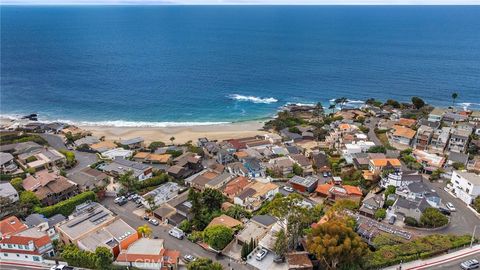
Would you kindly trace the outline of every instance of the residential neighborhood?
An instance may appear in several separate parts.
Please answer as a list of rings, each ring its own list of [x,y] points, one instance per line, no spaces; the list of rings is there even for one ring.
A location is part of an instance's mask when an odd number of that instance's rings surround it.
[[[1,204],[1,258],[8,261],[52,266],[59,263],[89,269],[201,269],[260,269],[378,269],[409,261],[428,258],[471,245],[480,238],[480,136],[480,123],[477,111],[465,111],[455,107],[435,108],[412,98],[412,103],[382,102],[370,99],[360,107],[327,110],[320,106],[290,105],[281,109],[276,118],[264,123],[263,134],[251,137],[211,140],[205,137],[185,143],[147,141],[140,137],[106,140],[76,126],[59,124],[53,133],[49,125],[31,125],[3,126],[0,132]],[[353,244],[338,254],[327,254],[328,245],[318,239],[335,238],[341,232]],[[401,252],[408,245],[415,250],[415,256]],[[332,261],[337,255],[341,262]]]

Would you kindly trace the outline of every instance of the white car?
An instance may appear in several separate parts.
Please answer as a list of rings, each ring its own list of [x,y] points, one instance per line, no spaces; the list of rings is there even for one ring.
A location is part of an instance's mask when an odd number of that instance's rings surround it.
[[[283,189],[288,192],[293,192],[294,191],[292,187],[288,186],[283,186]]]
[[[451,202],[447,202],[445,206],[446,206],[448,210],[452,212],[456,211],[455,207],[454,206]]]
[[[167,233],[172,236],[176,238],[181,240],[183,239],[185,235],[183,231],[180,229],[176,227],[174,227]]]
[[[55,265],[51,267],[50,270],[73,270],[74,268],[69,266],[63,265]]]
[[[267,250],[263,248],[255,254],[255,256],[256,260],[260,261],[264,258],[265,258],[268,253],[268,250]]]
[[[115,198],[114,202],[118,204],[120,202],[125,200],[126,199],[125,196],[122,196]]]
[[[159,225],[159,221],[158,221],[155,219],[152,218],[148,220],[149,223],[155,226],[158,226]]]
[[[471,260],[466,261],[460,264],[460,267],[465,270],[468,270],[480,268],[480,266],[479,261],[475,259],[471,259]]]

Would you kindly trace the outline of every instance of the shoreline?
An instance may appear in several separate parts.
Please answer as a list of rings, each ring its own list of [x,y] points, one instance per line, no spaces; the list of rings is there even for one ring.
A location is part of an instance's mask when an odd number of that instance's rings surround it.
[[[168,143],[172,136],[175,138],[174,143],[185,143],[191,140],[194,142],[199,138],[206,137],[210,140],[224,140],[226,139],[246,137],[265,134],[267,131],[262,130],[264,124],[266,120],[247,121],[228,123],[205,125],[177,126],[163,127],[128,127],[106,126],[76,125],[79,127],[91,132],[93,136],[101,137],[104,136],[106,140],[118,140],[139,137],[144,138],[145,142],[149,143],[153,141],[160,141]]]

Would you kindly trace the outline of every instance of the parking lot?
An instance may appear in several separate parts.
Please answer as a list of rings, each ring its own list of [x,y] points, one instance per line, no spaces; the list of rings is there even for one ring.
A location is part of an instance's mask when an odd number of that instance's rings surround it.
[[[220,262],[224,267],[224,269],[252,269],[245,265],[232,261],[227,257],[215,254],[205,250],[196,244],[191,242],[186,239],[180,240],[169,235],[168,232],[172,226],[160,223],[158,226],[149,225],[152,229],[153,233],[153,237],[157,237],[164,240],[165,248],[179,250],[182,256],[189,254],[198,257],[203,257],[212,259],[212,260]],[[138,208],[134,202],[129,201],[125,205],[121,206],[114,203],[114,198],[108,198],[100,202],[106,207],[112,211],[134,228],[147,224],[147,221],[143,219],[144,209],[142,208]],[[180,263],[185,264],[182,260]]]

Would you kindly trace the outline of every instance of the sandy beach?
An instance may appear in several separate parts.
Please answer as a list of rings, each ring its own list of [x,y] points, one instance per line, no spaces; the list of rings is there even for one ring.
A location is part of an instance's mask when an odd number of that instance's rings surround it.
[[[115,140],[126,139],[136,137],[143,137],[147,143],[154,141],[159,141],[168,142],[171,137],[175,137],[175,143],[184,143],[190,140],[195,141],[201,137],[206,137],[210,140],[219,140],[233,138],[238,138],[263,134],[268,133],[262,130],[264,121],[250,121],[246,122],[223,124],[196,126],[166,127],[125,127],[91,126],[79,126],[83,129],[91,131],[93,135],[98,137],[105,136],[105,139],[110,140]]]

